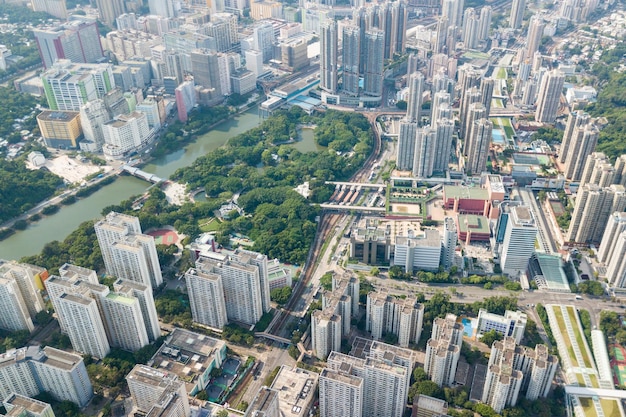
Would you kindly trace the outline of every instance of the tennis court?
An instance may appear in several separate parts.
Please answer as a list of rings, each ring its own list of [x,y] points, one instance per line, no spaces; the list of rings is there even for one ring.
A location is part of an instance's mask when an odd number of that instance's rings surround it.
[[[609,349],[613,354],[614,360],[613,358],[610,362],[614,375],[614,383],[617,385],[626,385],[626,349],[622,346],[615,344],[611,344]]]
[[[152,230],[154,231],[147,232],[147,234],[154,237],[156,245],[157,244],[171,245],[178,242],[179,238],[176,232],[171,230],[165,229]]]

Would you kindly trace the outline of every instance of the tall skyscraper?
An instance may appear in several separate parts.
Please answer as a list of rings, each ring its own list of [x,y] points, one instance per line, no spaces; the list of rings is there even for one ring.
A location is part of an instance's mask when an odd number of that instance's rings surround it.
[[[489,33],[491,24],[492,16],[492,10],[491,6],[485,6],[481,8],[479,23],[479,40],[484,41],[489,37]]]
[[[455,254],[457,242],[457,238],[456,223],[452,217],[446,217],[444,220],[443,247],[442,248],[442,257],[441,257],[444,268],[449,268],[454,265],[455,258]]]
[[[153,342],[161,336],[161,332],[156,309],[151,286],[142,284],[137,282],[118,279],[114,284],[114,289],[116,293],[126,296],[128,298],[136,298],[138,301],[143,319],[144,325],[149,341]]]
[[[597,257],[599,262],[607,263],[616,257],[613,255],[619,235],[626,230],[626,213],[622,212],[615,212],[610,215],[607,224],[602,236],[602,240],[598,249]]]
[[[359,417],[363,415],[364,389],[364,383],[363,378],[345,372],[337,371],[328,368],[324,368],[321,373],[319,378],[320,412],[320,417],[349,416],[357,416]]]
[[[614,183],[626,186],[626,155],[621,155],[616,158],[614,168],[615,175],[614,178]]]
[[[464,6],[464,0],[443,0],[441,13],[442,17],[446,17],[449,21],[450,26],[462,27],[462,23]]]
[[[581,111],[572,111],[568,116],[568,118],[562,140],[561,145],[559,152],[559,163],[565,163],[567,159],[569,153],[570,145],[574,137],[574,133],[577,128],[583,127],[590,122],[590,118],[589,114]]]
[[[422,103],[422,96],[424,88],[424,75],[420,72],[415,72],[410,75],[408,83],[409,91],[407,99],[407,111],[406,118],[408,122],[415,122],[419,123]]]
[[[66,0],[31,0],[31,4],[33,11],[40,11],[45,12],[57,18],[65,20],[68,16],[66,4]]]
[[[244,250],[238,250],[229,255],[214,253],[209,253],[197,260],[195,269],[190,269],[186,274],[186,279],[190,286],[190,300],[194,317],[198,322],[215,327],[222,327],[230,320],[253,325],[269,310],[269,285],[267,267],[267,257],[258,253]],[[211,302],[206,305],[207,296]]]
[[[276,42],[276,38],[273,25],[267,22],[261,22],[255,26],[253,32],[253,45],[254,49],[262,52],[263,56],[263,63],[267,62],[273,58],[273,53],[274,43]]]
[[[509,213],[502,247],[501,266],[503,272],[515,276],[526,271],[529,259],[534,251],[537,232],[537,228],[534,217],[529,207],[523,206],[509,206]]]
[[[538,51],[544,31],[546,23],[542,16],[537,15],[533,15],[529,22],[529,26],[528,33],[526,41],[526,46],[524,54],[525,59],[533,59],[534,55]]]
[[[438,173],[444,173],[448,171],[450,158],[452,150],[452,146],[454,126],[454,122],[449,118],[442,118],[437,121],[433,127],[434,131],[434,147],[435,151],[434,153],[433,172]]]
[[[189,416],[191,412],[190,410],[185,382],[179,379],[175,374],[157,369],[144,365],[136,365],[133,369],[126,377],[126,379],[135,410],[143,414],[159,416],[177,417],[182,416]],[[167,413],[158,413],[155,411],[162,411],[167,408]]]
[[[133,352],[149,344],[149,341],[139,301],[134,297],[129,297],[120,293],[111,292],[106,295],[102,303],[102,309],[104,317],[109,333],[109,338],[112,345],[117,346],[125,350]]]
[[[564,74],[560,71],[556,69],[547,73],[542,79],[541,86],[540,86],[535,117],[535,121],[546,123],[553,123],[556,118],[560,102],[564,81]]]
[[[584,170],[587,159],[594,151],[598,141],[599,135],[599,130],[594,124],[590,123],[580,127],[575,127],[572,133],[564,172],[566,179],[573,181],[580,181],[583,177]],[[591,179],[591,172],[588,171],[589,179]],[[607,186],[613,181],[610,181]]]
[[[404,411],[413,363],[412,353],[406,349],[398,348],[375,341],[368,356],[363,359],[334,352],[329,355],[326,370],[320,377],[320,404],[325,403],[322,415],[327,417],[345,415],[363,417],[372,417],[384,415],[391,417],[401,417]],[[348,414],[339,414],[337,410],[345,410],[345,404],[341,404],[342,397],[346,403],[354,404],[355,408],[351,410],[346,410]],[[386,395],[381,397],[380,393],[385,391]],[[333,404],[340,408],[333,409]],[[362,413],[359,413],[359,405]]]
[[[606,278],[610,286],[614,288],[626,288],[626,232],[621,232],[615,236],[615,240],[612,243],[613,248],[612,253],[612,257],[607,259],[607,263]]]
[[[38,346],[29,346],[8,351],[0,356],[0,360],[3,365],[0,369],[0,396],[0,400],[5,400],[15,393],[29,397],[33,397],[42,392],[47,392],[58,401],[71,401],[82,407],[86,406],[93,395],[93,388],[90,382],[83,359],[80,355],[69,353],[47,346],[42,349]]]
[[[514,406],[519,396],[523,395],[531,401],[548,395],[558,366],[558,358],[549,354],[547,346],[539,344],[533,349],[516,345],[516,341],[510,337],[506,337],[501,341],[493,342],[483,393],[482,401],[489,405],[499,412],[507,406]]]
[[[26,330],[30,332],[34,331],[34,326],[26,305],[26,303],[19,289],[17,281],[13,278],[0,277],[0,329],[11,331]]]
[[[96,8],[98,9],[101,20],[108,26],[113,27],[116,18],[122,14],[126,13],[126,9],[124,0],[96,0]]]
[[[467,117],[470,107],[474,103],[480,103],[482,98],[481,93],[477,87],[472,87],[463,94],[462,95],[460,103],[459,119],[461,127],[460,133],[462,139],[467,140],[471,129],[472,123],[467,123],[468,119]],[[463,152],[467,155],[467,149]],[[482,117],[488,117],[485,111],[485,116]]]
[[[426,178],[432,176],[435,156],[435,150],[436,130],[429,127],[418,128],[416,134],[414,159],[412,172],[414,177]]]
[[[37,313],[45,309],[45,304],[36,283],[43,281],[46,270],[43,268],[27,264],[20,263],[13,261],[7,262],[0,260],[0,276],[10,280],[15,280],[19,289],[20,294],[24,300],[26,309],[31,318],[35,317]]]
[[[451,386],[455,379],[460,352],[462,344],[463,328],[462,324],[456,322],[456,315],[448,314],[445,319],[441,318],[436,318],[433,323],[431,337],[427,343],[424,369],[433,382],[440,386],[446,385]]]
[[[576,198],[575,206],[566,238],[568,242],[586,243],[591,242],[600,242],[609,217],[612,213],[626,211],[626,193],[623,186],[619,185],[612,185],[606,188],[602,188],[594,184],[587,184],[579,188]]]
[[[409,346],[409,343],[418,343],[421,335],[424,309],[423,305],[419,304],[415,297],[409,297],[405,299],[400,299],[390,295],[385,291],[379,292],[370,292],[367,296],[366,321],[366,330],[372,332],[372,337],[376,340],[381,340],[384,334],[392,333],[398,336],[398,345],[405,348]]]
[[[451,119],[452,115],[450,105],[450,94],[444,91],[439,90],[432,93],[432,97],[431,120],[431,125],[435,126],[440,119],[446,118]]]
[[[337,92],[338,76],[338,35],[337,22],[333,19],[328,19],[320,24],[320,88],[323,90],[333,94]]]
[[[484,117],[489,117],[495,82],[495,80],[491,78],[483,78],[481,81],[480,86],[481,102],[484,106],[486,110],[486,116]]]
[[[468,108],[464,115],[464,122],[462,126],[462,131],[464,140],[464,154],[468,156],[473,145],[472,143],[471,130],[474,125],[474,122],[483,118],[488,119],[488,115],[485,107],[482,103],[478,102],[474,102],[469,104]],[[468,95],[468,98],[473,97]]]
[[[112,275],[125,280],[135,281],[149,285],[154,289],[161,285],[163,280],[156,250],[156,245],[153,237],[142,234],[138,218],[114,212],[110,212],[103,220],[97,221],[94,227],[103,258],[106,270]]]
[[[259,390],[248,408],[244,417],[281,417],[279,402],[279,393],[275,390],[271,389],[267,386],[263,386]]]
[[[163,17],[167,18],[171,18],[175,17],[174,3],[173,0],[149,0],[148,3],[150,15],[154,15]]]
[[[592,183],[600,186],[601,187],[607,187],[614,183],[615,173],[615,169],[605,154],[601,152],[594,152],[587,156],[579,187],[588,183]]]
[[[513,0],[512,7],[510,12],[509,23],[509,27],[513,29],[518,29],[521,27],[526,7],[526,0]]]
[[[359,94],[359,82],[361,63],[361,30],[358,26],[350,25],[343,28],[342,40],[343,48],[342,52],[343,64],[342,89],[345,94],[355,96]]]
[[[105,357],[109,352],[111,346],[118,347],[131,351],[135,351],[160,337],[160,330],[151,287],[129,281],[119,280],[114,283],[115,292],[89,277],[96,272],[66,264],[60,270],[61,276],[50,276],[45,283],[48,294],[57,314],[61,330],[69,336],[74,350],[100,358]]]
[[[209,50],[195,50],[190,54],[191,68],[194,78],[194,84],[215,90],[214,95],[220,97],[224,94],[221,89],[221,84],[219,76],[220,73],[217,53]]]
[[[488,119],[483,118],[475,121],[473,124],[470,135],[471,148],[469,150],[467,162],[466,171],[469,175],[476,175],[481,173],[486,170],[487,157],[492,138],[493,123]]]
[[[364,89],[363,90],[364,94],[372,96],[379,96],[382,94],[383,76],[384,52],[384,32],[380,30],[370,30],[365,32],[364,44],[365,58]]]
[[[67,60],[60,60],[42,74],[41,78],[43,83],[47,101],[51,110],[79,111],[81,106],[90,101],[103,97],[116,87],[111,64],[73,64]]]
[[[185,274],[186,283],[188,290],[193,321],[207,326],[221,329],[228,323],[224,293],[221,275],[211,272],[212,267],[203,268],[203,264],[199,262],[200,268],[195,269],[191,267]]]
[[[468,8],[464,10],[463,27],[463,41],[465,49],[472,49],[478,46],[479,39],[480,23],[479,18],[473,8]]]
[[[400,124],[400,129],[398,143],[396,162],[396,165],[399,170],[412,170],[414,161],[415,151],[415,144],[418,127],[417,123],[413,123],[402,121]]]
[[[341,347],[341,338],[349,333],[351,318],[358,314],[359,282],[357,278],[349,274],[345,276],[340,277],[334,274],[332,279],[333,291],[324,291],[322,295],[323,310],[318,310],[313,313],[311,317],[311,344],[314,352],[318,358],[326,358],[331,351],[336,350]]]
[[[66,59],[74,63],[96,63],[104,57],[103,49],[101,44],[100,35],[95,21],[86,20],[84,21],[74,21],[58,26],[41,29],[34,29],[33,32],[38,47],[39,53],[45,68],[50,68],[57,60]]]

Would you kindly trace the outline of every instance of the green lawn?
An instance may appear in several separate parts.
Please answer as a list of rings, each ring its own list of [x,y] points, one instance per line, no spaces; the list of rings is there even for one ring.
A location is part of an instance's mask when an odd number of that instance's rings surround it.
[[[207,232],[218,231],[221,223],[221,221],[215,218],[211,218],[207,219],[202,219],[197,223],[199,223],[199,227],[201,231],[206,233]]]
[[[599,399],[600,403],[605,416],[606,417],[619,417],[621,416],[620,409],[618,405],[616,400],[603,399]]]
[[[507,73],[506,68],[502,67],[499,67],[496,75],[496,79],[507,79]]]
[[[593,365],[591,361],[590,356],[585,344],[582,333],[582,329],[578,326],[577,313],[572,307],[567,307],[568,315],[572,325],[575,334],[576,340],[580,350],[583,357],[585,367],[589,368],[593,368]]]
[[[597,413],[594,406],[593,401],[591,398],[584,398],[578,397],[578,399],[583,409],[584,413],[586,417],[590,417],[597,416]]]
[[[569,335],[566,330],[564,319],[561,309],[558,307],[552,307],[553,311],[555,315],[558,325],[559,329],[558,330],[562,336],[567,348],[570,361],[573,367],[578,367],[579,365],[576,358]]]

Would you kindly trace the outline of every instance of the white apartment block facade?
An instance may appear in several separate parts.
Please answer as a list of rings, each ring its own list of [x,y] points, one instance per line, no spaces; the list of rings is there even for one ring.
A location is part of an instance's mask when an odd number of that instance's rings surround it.
[[[201,269],[190,268],[185,274],[185,278],[188,291],[193,321],[207,326],[221,329],[228,323],[222,278],[219,274],[212,273]]]
[[[129,297],[115,293],[109,293],[103,300],[102,304],[105,322],[109,331],[109,336],[112,345],[117,346],[125,350],[133,352],[149,344],[149,340],[147,334],[139,301],[134,297]]]
[[[26,303],[19,289],[19,287],[15,279],[0,278],[0,328],[10,331],[25,330],[32,332],[35,328],[27,308]]]
[[[402,347],[408,347],[410,343],[418,343],[422,329],[424,306],[418,303],[416,297],[408,297],[404,300],[391,296],[386,292],[370,292],[367,297],[366,320],[366,330],[371,332],[374,339],[381,340],[384,333],[392,333],[398,336],[398,345]]]
[[[144,365],[136,365],[133,369],[126,377],[127,382],[135,410],[145,414],[150,415],[169,417],[188,417],[191,413],[189,405],[185,383],[175,375]]]
[[[519,311],[515,312],[507,310],[503,316],[491,313],[484,309],[480,309],[478,314],[477,335],[478,340],[485,333],[489,331],[494,330],[504,337],[513,337],[516,343],[520,343],[523,337],[527,321],[527,314]]]
[[[335,371],[331,369],[325,368],[320,375],[319,382],[319,391],[320,417],[337,417],[350,416],[361,417],[363,412],[364,383],[363,378],[345,373]]]
[[[50,347],[41,348],[33,346],[12,350],[0,355],[0,397],[3,401],[14,392],[25,396],[32,397],[44,391],[48,392],[58,401],[69,400],[84,408],[93,395],[93,388],[90,382],[82,357],[78,355],[69,353]]]
[[[97,221],[94,227],[107,272],[119,278],[143,283],[150,286],[154,289],[161,285],[163,281],[154,238],[142,233],[138,218],[114,212],[110,212],[103,220]],[[114,248],[116,241],[120,243]]]
[[[462,344],[463,328],[462,324],[456,322],[456,315],[448,314],[445,319],[440,318],[436,318],[433,323],[433,327],[431,337],[427,343],[424,369],[433,382],[440,386],[453,384],[456,374]]]

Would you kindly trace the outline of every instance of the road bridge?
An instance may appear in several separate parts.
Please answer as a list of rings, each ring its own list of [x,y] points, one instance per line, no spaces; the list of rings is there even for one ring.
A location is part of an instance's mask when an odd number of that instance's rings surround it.
[[[386,207],[376,207],[356,206],[348,205],[326,204],[320,204],[321,208],[326,210],[343,211],[371,212],[380,214],[381,213],[386,213]]]
[[[369,188],[373,188],[381,190],[383,190],[386,186],[385,184],[375,183],[371,183],[349,182],[342,182],[330,181],[326,181],[325,184],[329,184],[339,186],[356,187]]]
[[[264,332],[255,332],[254,335],[256,337],[260,337],[268,339],[277,342],[286,344],[290,344],[291,342],[290,340],[282,337],[271,334]]]
[[[122,165],[121,170],[129,174],[144,180],[151,182],[155,184],[162,182],[164,180],[159,177],[153,174],[145,172],[138,168],[127,165]]]

